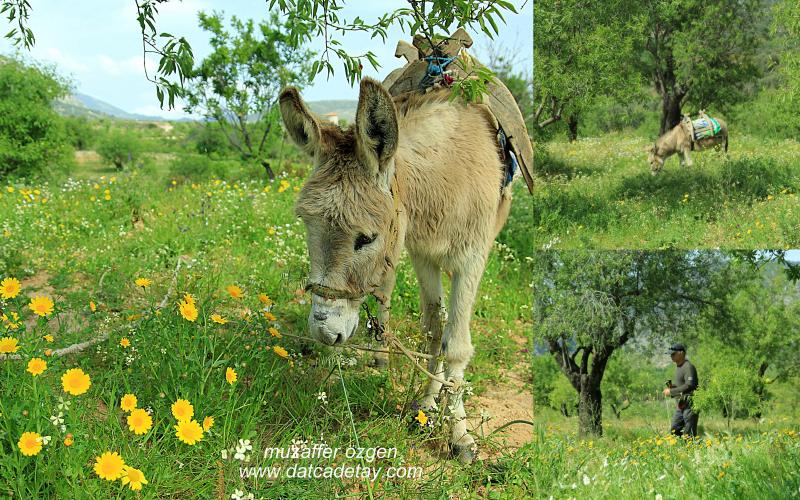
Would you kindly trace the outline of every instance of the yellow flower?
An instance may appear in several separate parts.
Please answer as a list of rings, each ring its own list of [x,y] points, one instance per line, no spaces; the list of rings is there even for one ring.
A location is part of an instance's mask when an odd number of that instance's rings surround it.
[[[89,305],[91,312],[95,312],[96,310],[96,304],[92,301],[90,301]]]
[[[237,381],[237,374],[236,372],[233,368],[229,367],[226,370],[226,372],[225,377],[228,383],[232,385],[233,383]]]
[[[19,293],[21,289],[21,285],[18,279],[9,277],[4,279],[0,283],[0,296],[4,299],[11,299],[16,297]]]
[[[285,349],[277,345],[273,347],[273,351],[279,356],[284,358],[288,358],[288,353]]]
[[[207,432],[213,427],[214,423],[214,417],[212,416],[208,416],[204,418],[202,426],[204,431]]]
[[[31,376],[36,376],[42,374],[47,368],[47,363],[42,359],[37,357],[31,359],[28,363],[26,372],[27,371],[33,375]]]
[[[193,302],[180,302],[179,307],[181,315],[187,320],[193,322],[198,318],[198,312]]]
[[[418,415],[414,418],[420,423],[421,426],[425,426],[428,422],[428,418],[422,410],[421,409],[418,411]]]
[[[211,317],[212,321],[219,324],[225,324],[229,321],[218,314],[212,314]]]
[[[184,302],[188,303],[189,304],[195,305],[196,303],[195,299],[190,293],[186,293],[184,296]]]
[[[226,287],[226,289],[230,295],[232,297],[236,299],[241,299],[243,296],[243,292],[241,288],[239,286],[235,285],[230,285]]]
[[[121,478],[120,478],[123,485],[128,485],[131,490],[137,491],[141,490],[143,484],[148,484],[148,482],[145,478],[144,474],[139,470],[129,466],[125,465]]]
[[[45,356],[49,356],[48,357],[52,356],[52,349],[48,349],[50,348],[44,350],[44,352]]]
[[[262,293],[258,295],[259,300],[267,307],[271,306],[274,302],[265,294]]]
[[[21,453],[26,456],[35,456],[42,450],[42,440],[41,435],[35,432],[24,432],[18,442],[18,446]]]
[[[0,340],[0,354],[4,354],[15,353],[19,348],[18,339],[11,337],[2,337]]]
[[[178,421],[184,420],[188,420],[192,418],[194,414],[193,407],[189,401],[185,399],[178,399],[171,407],[172,414]]]
[[[284,180],[282,180],[278,189],[278,192],[281,193],[285,191],[289,186],[290,188],[290,184],[288,181]]]
[[[74,436],[70,433],[68,433],[63,441],[64,445],[68,447],[73,445],[74,441]]]
[[[125,465],[124,461],[120,455],[116,452],[106,452],[97,458],[94,467],[94,471],[100,478],[112,481],[119,479],[123,474],[123,469]]]
[[[124,337],[120,340],[119,345],[125,348],[130,347],[131,343],[129,339],[126,337]]]
[[[146,288],[152,284],[151,280],[147,278],[138,278],[135,280],[135,284],[143,288]]]
[[[152,428],[152,417],[143,409],[133,409],[127,419],[129,430],[140,436],[141,435],[146,433]]]
[[[268,311],[264,311],[263,316],[269,321],[274,321],[278,318],[275,317],[275,315]]]
[[[176,433],[176,437],[181,441],[189,445],[193,445],[203,439],[203,429],[197,421],[185,419],[187,420],[179,420],[178,424],[174,426]]]
[[[124,395],[121,399],[120,408],[125,412],[130,412],[137,408],[138,401],[137,397],[133,394],[128,393]]]
[[[272,337],[279,338],[281,338],[281,335],[277,329],[273,327],[269,327],[268,331]]]
[[[38,296],[31,299],[28,307],[36,314],[42,317],[47,316],[53,312],[54,307],[54,303],[49,297]]]
[[[49,334],[43,336],[43,339],[50,343],[54,342],[54,338],[53,335]]]
[[[84,373],[82,369],[78,368],[73,368],[68,370],[62,375],[61,379],[63,390],[68,393],[76,396],[85,393],[89,389],[91,382],[89,375]]]

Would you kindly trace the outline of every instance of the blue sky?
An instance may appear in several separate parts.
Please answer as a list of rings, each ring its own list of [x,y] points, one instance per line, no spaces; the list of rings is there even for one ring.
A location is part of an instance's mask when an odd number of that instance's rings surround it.
[[[73,78],[76,90],[107,102],[129,112],[174,117],[183,116],[183,111],[160,111],[153,86],[145,79],[139,29],[134,0],[79,0],[75,1],[37,0],[32,2],[30,25],[36,35],[36,46],[27,55],[37,60],[55,63],[62,73]],[[206,34],[197,27],[197,12],[217,10],[243,18],[262,19],[267,15],[267,1],[173,0],[160,7],[158,30],[187,37],[198,59],[209,53]],[[483,34],[471,33],[475,41],[472,52],[480,58],[494,44],[514,52],[522,66],[532,69],[533,53],[532,31],[533,15],[533,0],[513,0],[520,13],[506,16],[507,24],[493,42]],[[351,33],[340,38],[345,49],[352,53],[361,53],[368,49],[373,51],[383,66],[377,71],[365,66],[364,75],[382,78],[401,63],[393,57],[397,40],[411,38],[396,27],[389,33],[386,44],[359,33]],[[357,99],[357,89],[348,85],[338,61],[333,61],[336,73],[329,81],[322,73],[304,93],[306,100],[341,99]],[[344,15],[349,19],[357,15],[368,21],[376,19],[381,14],[407,5],[406,0],[385,0],[377,1],[347,0]],[[11,54],[14,49],[9,41],[0,38],[0,54]],[[10,29],[4,19],[0,19],[0,30],[3,34]],[[315,40],[309,48],[321,52],[321,41]],[[157,61],[148,61],[148,68],[157,66]]]

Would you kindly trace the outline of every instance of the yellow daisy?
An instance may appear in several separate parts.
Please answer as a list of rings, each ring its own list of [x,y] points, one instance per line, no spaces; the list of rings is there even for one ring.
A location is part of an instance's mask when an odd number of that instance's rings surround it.
[[[75,396],[83,394],[88,391],[91,384],[90,378],[88,374],[84,373],[82,369],[78,368],[73,368],[66,371],[61,378],[62,386],[64,391]]]
[[[26,456],[35,456],[42,450],[42,439],[41,435],[35,432],[24,432],[18,442],[18,447],[21,453]]]
[[[68,447],[73,445],[74,441],[74,436],[70,433],[68,433],[63,441],[64,445]]]
[[[96,312],[97,307],[95,303],[92,301],[90,301],[89,305],[91,312]]]
[[[214,423],[214,417],[212,416],[208,416],[204,418],[202,426],[205,433],[206,432],[207,432],[213,427]]]
[[[228,383],[232,385],[233,383],[237,381],[237,374],[236,372],[233,368],[229,367],[226,370],[226,372],[225,377]]]
[[[184,302],[194,305],[196,303],[195,299],[190,293],[186,293],[184,296]]]
[[[55,342],[54,341],[54,336],[50,334],[48,334],[43,336],[43,339],[49,343]]]
[[[228,323],[228,320],[227,320],[220,315],[218,314],[212,314],[211,317],[212,321],[219,324],[224,324]]]
[[[19,293],[21,289],[21,285],[18,279],[9,277],[4,279],[0,282],[0,296],[4,299],[11,299],[16,297]]]
[[[185,399],[178,399],[171,407],[172,415],[178,420],[188,420],[192,418],[194,414],[193,407],[189,401]]]
[[[106,452],[97,458],[94,467],[94,471],[100,478],[112,481],[119,479],[122,475],[125,464],[121,456],[116,452]]]
[[[230,295],[232,297],[236,299],[241,299],[244,295],[242,290],[239,286],[235,285],[230,285],[226,287],[226,289]]]
[[[18,339],[11,337],[2,337],[0,340],[0,354],[4,354],[15,353],[19,348]]]
[[[37,376],[44,372],[47,368],[47,363],[42,359],[37,357],[31,359],[28,363],[26,372],[27,371],[33,375],[31,376]]]
[[[259,301],[266,307],[270,307],[273,303],[273,302],[266,294],[262,293],[258,295]]]
[[[179,306],[180,314],[187,320],[193,322],[198,318],[198,312],[193,302],[180,302]]]
[[[124,395],[121,399],[120,406],[122,410],[126,412],[130,412],[137,408],[138,400],[134,394],[129,393]]]
[[[268,330],[269,334],[273,337],[277,338],[281,338],[281,335],[277,329],[273,327],[270,327]]]
[[[137,491],[141,490],[143,485],[148,483],[142,471],[126,465],[124,466],[122,475],[120,479],[123,485],[128,485],[131,490]]]
[[[263,316],[269,321],[275,321],[276,319],[275,315],[268,311],[264,311]]]
[[[120,341],[119,344],[124,348],[130,347],[131,343],[129,339],[127,337],[123,337]]]
[[[288,358],[288,353],[285,349],[277,345],[273,347],[273,351],[279,356],[284,358]]]
[[[181,441],[189,445],[193,445],[203,439],[203,429],[197,421],[185,419],[187,420],[181,420],[174,427],[176,431],[176,436]]]
[[[152,283],[151,279],[145,278],[138,278],[135,280],[135,284],[140,287],[145,288],[149,287]]]
[[[428,421],[428,418],[422,410],[420,409],[417,416],[415,418],[420,424],[421,426],[425,426]]]
[[[37,296],[32,298],[28,306],[35,314],[40,316],[45,317],[52,313],[54,308],[54,303],[50,298],[42,296]]]
[[[127,419],[129,430],[140,436],[141,435],[146,433],[152,428],[152,417],[143,409],[133,409]]]

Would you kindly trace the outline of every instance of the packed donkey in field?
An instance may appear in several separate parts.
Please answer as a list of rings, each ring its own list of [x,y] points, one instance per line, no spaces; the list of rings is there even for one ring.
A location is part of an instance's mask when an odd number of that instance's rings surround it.
[[[345,129],[319,120],[311,114],[295,88],[284,89],[279,98],[284,123],[292,140],[314,158],[314,169],[299,195],[295,211],[306,225],[310,263],[309,286],[313,296],[308,323],[313,336],[330,345],[345,343],[357,328],[360,306],[370,293],[380,298],[380,319],[386,321],[395,279],[395,267],[403,247],[409,252],[419,283],[423,329],[430,334],[429,352],[436,357],[443,351],[446,368],[432,358],[428,370],[456,383],[463,382],[464,372],[474,352],[469,331],[474,301],[492,243],[507,219],[511,203],[510,186],[501,189],[504,173],[494,126],[483,106],[449,102],[450,89],[392,97],[379,82],[365,77],[361,82],[355,123]],[[452,396],[454,412],[450,440],[451,448],[462,462],[474,459],[474,438],[468,434],[461,393]],[[434,408],[441,384],[431,380],[421,405],[423,409]],[[449,299],[449,316],[445,324],[442,270],[452,274],[452,289]]]
[[[678,153],[681,167],[685,164],[690,167],[694,164],[689,151],[707,149],[724,144],[724,150],[727,154],[728,146],[728,131],[726,123],[718,118],[710,118],[701,111],[701,119],[693,121],[685,115],[681,122],[656,140],[655,144],[646,148],[648,155],[648,162],[651,168],[651,172],[654,176],[660,171],[668,157]],[[704,128],[702,130],[698,128],[698,124]]]

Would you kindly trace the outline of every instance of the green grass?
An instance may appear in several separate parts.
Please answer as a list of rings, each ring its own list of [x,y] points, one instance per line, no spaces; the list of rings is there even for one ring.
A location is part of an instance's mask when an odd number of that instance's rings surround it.
[[[24,282],[20,296],[0,303],[9,320],[0,322],[0,335],[19,339],[21,360],[0,360],[0,496],[101,498],[132,496],[118,481],[104,481],[93,472],[94,458],[107,451],[118,451],[128,464],[143,471],[149,483],[141,491],[142,497],[228,497],[238,489],[268,498],[330,498],[334,496],[410,498],[470,497],[477,490],[517,498],[525,492],[525,448],[504,447],[498,434],[477,437],[488,458],[466,467],[446,458],[443,448],[447,434],[437,415],[429,415],[434,425],[422,429],[410,407],[422,388],[420,376],[404,359],[394,359],[388,371],[379,372],[367,366],[368,356],[354,351],[334,352],[287,336],[277,338],[268,331],[304,336],[309,299],[297,293],[307,268],[304,228],[291,212],[301,178],[286,178],[270,183],[243,179],[173,182],[157,159],[143,170],[115,173],[90,157],[66,183],[0,184],[0,280],[12,276]],[[490,259],[476,305],[472,331],[477,352],[467,375],[475,395],[492,399],[495,384],[513,387],[507,372],[529,377],[523,351],[530,331],[527,271],[523,251],[530,247],[518,229],[526,226],[526,204],[519,204]],[[328,480],[240,478],[240,460],[233,457],[240,438],[251,441],[248,466],[291,465],[292,461],[261,460],[265,447],[288,447],[297,439],[345,449],[349,446],[398,448],[396,456],[371,461],[339,458],[333,465],[421,466],[422,479]],[[410,348],[422,350],[423,338],[418,327],[417,284],[406,257],[400,262],[391,326]],[[192,447],[176,439],[170,406],[178,397],[191,401],[197,421],[212,415],[216,423],[200,442]],[[119,401],[126,392],[137,395],[139,407],[152,410],[154,426],[141,437],[129,430]],[[81,367],[92,379],[87,393],[73,397],[62,390],[60,378],[67,369]],[[35,431],[52,439],[37,456],[22,456],[17,443],[23,432]],[[96,337],[108,331],[108,339],[78,354],[49,358],[44,352]],[[33,295],[46,295],[55,301],[55,312],[46,319],[34,317],[26,305]],[[186,292],[195,296],[200,315],[193,323],[180,317],[176,304]],[[36,355],[48,361],[47,371],[35,378],[26,372],[27,360]],[[156,307],[168,292],[179,257],[184,261],[164,310]],[[263,316],[259,293],[270,296],[274,320]],[[246,292],[242,299],[231,298],[225,287],[235,283]],[[231,386],[224,377],[227,367],[235,368],[239,380]],[[468,411],[476,417],[482,408],[467,397]],[[209,319],[216,312],[231,321],[222,326]],[[145,289],[133,283],[139,276],[153,280]],[[61,412],[66,431],[49,420]],[[276,354],[276,345],[289,350],[289,360]],[[64,445],[65,432],[74,435],[72,447]],[[128,348],[119,345],[123,336],[132,343]],[[59,410],[60,397],[71,405]],[[368,342],[362,332],[355,342]],[[527,382],[516,390],[531,390]],[[42,337],[52,333],[52,344]]]
[[[534,196],[532,229],[536,248],[631,248],[654,249],[668,247],[695,248],[791,248],[800,245],[800,143],[791,140],[771,141],[734,135],[731,139],[728,157],[717,151],[694,152],[692,168],[679,166],[677,156],[669,158],[660,174],[652,177],[644,148],[651,143],[644,138],[625,134],[610,134],[597,138],[585,138],[573,143],[558,141],[537,145],[536,158],[537,182]]]
[[[617,498],[716,498],[793,498],[800,495],[800,431],[796,406],[793,412],[762,419],[735,420],[730,429],[719,416],[699,415],[699,435],[693,442],[669,437],[668,430],[673,403],[651,402],[637,405],[623,412],[619,420],[609,411],[604,416],[604,436],[600,438],[580,438],[577,434],[577,417],[565,418],[549,408],[537,410],[536,419],[539,425],[528,455],[535,468],[531,474],[535,481],[532,493],[534,497]]]

